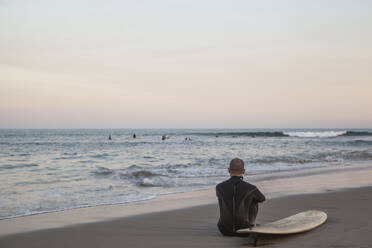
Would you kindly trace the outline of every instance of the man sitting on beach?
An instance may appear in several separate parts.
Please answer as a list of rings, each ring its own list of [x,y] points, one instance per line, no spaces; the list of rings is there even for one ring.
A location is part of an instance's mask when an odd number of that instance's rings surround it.
[[[245,172],[243,160],[236,158],[231,161],[228,170],[231,178],[221,183],[216,186],[216,193],[218,198],[220,213],[220,218],[217,225],[222,234],[228,236],[236,235],[236,231],[243,228],[249,228],[255,226],[255,221],[258,211],[258,203],[265,201],[265,197],[257,188],[257,187],[242,180]]]

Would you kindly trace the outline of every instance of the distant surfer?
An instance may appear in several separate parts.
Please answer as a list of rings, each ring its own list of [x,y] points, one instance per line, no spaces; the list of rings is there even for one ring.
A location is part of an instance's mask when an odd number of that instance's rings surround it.
[[[111,135],[111,133],[108,138],[110,140],[112,140]]]
[[[231,160],[228,170],[231,178],[221,183],[216,186],[216,194],[218,198],[220,214],[220,217],[217,226],[221,233],[226,236],[231,236],[238,235],[236,231],[243,228],[249,228],[255,226],[255,221],[258,211],[258,203],[265,201],[265,196],[259,191],[257,187],[247,182],[243,181],[243,176],[245,172],[244,165],[244,161],[238,158]]]
[[[166,138],[166,136],[164,135],[162,135],[162,140],[165,140]]]
[[[134,132],[133,137],[133,139],[136,139],[136,134]]]

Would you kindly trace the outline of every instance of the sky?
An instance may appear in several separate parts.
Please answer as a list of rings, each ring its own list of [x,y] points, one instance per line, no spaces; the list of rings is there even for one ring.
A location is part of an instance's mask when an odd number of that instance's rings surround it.
[[[312,1],[284,0],[243,0],[239,1],[199,0],[116,1],[78,0],[53,1],[49,0],[0,0],[0,128],[372,128],[372,0],[316,0]]]

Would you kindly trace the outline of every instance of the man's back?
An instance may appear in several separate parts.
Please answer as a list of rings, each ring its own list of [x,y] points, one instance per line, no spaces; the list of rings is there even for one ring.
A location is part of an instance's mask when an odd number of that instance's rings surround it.
[[[242,177],[238,176],[231,176],[231,178],[221,183],[216,186],[216,193],[218,198],[220,211],[220,218],[218,224],[219,229],[223,235],[233,235],[238,229],[250,227],[254,224],[258,209],[258,203],[264,201],[265,197],[257,188],[257,187],[244,181]]]

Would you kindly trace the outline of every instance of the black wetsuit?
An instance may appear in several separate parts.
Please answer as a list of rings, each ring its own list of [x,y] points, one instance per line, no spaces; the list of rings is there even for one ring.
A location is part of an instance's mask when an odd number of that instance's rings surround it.
[[[223,235],[236,235],[236,230],[253,226],[255,224],[255,220],[258,210],[258,203],[265,201],[265,197],[257,188],[257,187],[247,182],[243,181],[243,177],[233,176],[231,178],[221,183],[216,186],[216,193],[219,201],[220,217],[218,224],[218,228]]]

